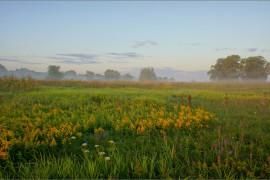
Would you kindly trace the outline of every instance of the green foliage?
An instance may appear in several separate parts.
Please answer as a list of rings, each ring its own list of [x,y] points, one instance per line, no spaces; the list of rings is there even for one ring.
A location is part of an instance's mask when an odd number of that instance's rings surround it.
[[[156,75],[153,68],[149,67],[150,68],[144,68],[140,71],[139,80],[140,81],[156,81],[157,79]]]
[[[64,73],[60,72],[60,66],[50,65],[48,68],[48,79],[61,79],[63,78],[63,74]]]
[[[211,70],[209,72],[208,70],[208,75],[210,75],[210,79],[213,80],[220,80],[233,81],[238,80],[239,76],[240,76],[239,72],[239,68],[240,56],[236,55],[231,55],[233,56],[229,56],[226,58],[219,58],[216,63],[215,65],[211,66]]]
[[[107,69],[104,73],[105,80],[120,80],[120,73],[117,71],[109,69]]]
[[[4,66],[0,64],[0,76],[4,76],[7,75],[8,71],[7,70]]]
[[[88,81],[89,80],[93,80],[95,75],[95,73],[91,71],[86,71],[86,75],[85,75]]]
[[[126,74],[122,76],[122,79],[126,81],[130,81],[134,79],[134,77],[129,74]]]
[[[240,56],[236,55],[231,55],[233,56],[229,56],[226,58],[219,58],[217,61],[215,65],[211,66],[211,68],[208,72],[208,75],[210,75],[210,79],[214,81],[237,81],[241,79],[242,80],[261,80],[265,81],[270,73],[270,63],[266,61],[263,57],[259,56],[255,57],[250,57],[245,59],[241,59]]]
[[[0,160],[0,179],[7,179],[93,179],[176,179],[181,178],[200,179],[264,179],[270,177],[270,124],[269,120],[270,106],[270,92],[269,83],[179,83],[175,89],[166,90],[157,88],[164,87],[164,83],[154,89],[126,88],[110,88],[54,87],[42,86],[36,91],[21,93],[3,94],[0,98],[0,138],[6,133],[7,139],[0,139],[1,143],[6,143],[8,147],[12,145],[7,143],[13,136],[22,137],[17,139],[23,143],[8,149],[10,157],[6,160]],[[190,108],[194,109],[201,108],[216,115],[221,123],[213,124],[208,128],[184,129],[163,134],[156,132],[141,134],[128,133],[124,128],[116,132],[112,127],[116,122],[128,123],[124,117],[129,117],[134,123],[140,118],[147,123],[152,119],[152,114],[161,113],[158,117],[168,120],[174,117],[175,106],[187,106],[189,93],[192,98],[192,104]],[[55,137],[57,145],[47,146],[40,144],[36,146],[30,146],[38,141],[43,141],[50,136],[55,136],[60,130],[68,133]],[[37,133],[44,132],[44,126],[49,130],[38,139],[34,138]],[[80,136],[76,134],[70,134],[74,129],[82,132]],[[23,145],[26,141],[30,143],[28,147]],[[23,123],[29,125],[20,128]],[[67,124],[61,128],[57,128],[62,124]],[[99,152],[105,152],[105,155],[100,155]],[[62,138],[67,140],[62,144]],[[104,158],[110,156],[110,161]],[[153,87],[155,83],[148,83]],[[77,122],[83,126],[76,126]],[[99,127],[105,131],[98,131]],[[70,139],[74,135],[77,139]],[[113,144],[108,141],[114,140]],[[87,143],[86,147],[81,145]]]
[[[268,75],[270,74],[270,63],[265,60],[262,56],[254,56],[256,57],[251,57],[244,59],[241,60],[241,76],[243,80],[266,80]]]
[[[64,78],[67,79],[75,80],[77,75],[76,71],[74,70],[69,70],[71,71],[66,71],[64,74]]]

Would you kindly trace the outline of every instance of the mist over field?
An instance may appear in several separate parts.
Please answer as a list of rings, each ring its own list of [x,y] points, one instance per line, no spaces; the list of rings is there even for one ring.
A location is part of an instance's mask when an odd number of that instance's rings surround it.
[[[270,1],[73,1],[0,1],[0,179],[266,179],[270,177],[270,37]]]

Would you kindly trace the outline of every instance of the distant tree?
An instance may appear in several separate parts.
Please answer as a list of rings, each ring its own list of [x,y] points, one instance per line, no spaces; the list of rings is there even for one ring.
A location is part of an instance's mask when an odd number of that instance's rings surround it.
[[[96,74],[94,77],[95,80],[104,80],[104,76],[100,74]]]
[[[0,76],[4,76],[8,74],[8,72],[6,68],[2,65],[0,63]]]
[[[70,79],[75,80],[77,76],[77,74],[75,70],[69,70],[71,71],[66,71],[64,74],[64,78],[66,79]]]
[[[108,69],[104,72],[105,80],[120,80],[120,73],[117,71],[109,69]]]
[[[50,65],[48,68],[48,78],[51,79],[61,79],[63,78],[63,74],[64,73],[60,72],[60,66]]]
[[[122,79],[128,81],[134,80],[133,79],[134,77],[129,74],[126,74],[122,76]]]
[[[175,82],[175,80],[172,76],[169,80],[169,82]]]
[[[94,79],[95,73],[90,71],[86,71],[86,75],[85,75],[87,79],[87,80],[91,80]]]
[[[217,60],[215,65],[211,66],[211,68],[209,72],[206,74],[210,75],[210,79],[214,81],[216,80],[227,81],[234,81],[239,79],[240,75],[240,61],[241,59],[239,55],[231,55],[233,56],[229,56],[226,58],[220,58]]]
[[[254,57],[250,57],[241,60],[241,68],[240,66],[241,78],[244,80],[263,80],[263,81],[267,80],[267,77],[270,73],[270,63],[265,60],[262,56],[256,56]]]
[[[168,82],[169,79],[166,77],[157,77],[157,81],[162,82]]]
[[[149,67],[150,68],[143,68],[140,73],[139,77],[139,81],[156,81],[157,79],[156,75],[154,71],[154,69]]]

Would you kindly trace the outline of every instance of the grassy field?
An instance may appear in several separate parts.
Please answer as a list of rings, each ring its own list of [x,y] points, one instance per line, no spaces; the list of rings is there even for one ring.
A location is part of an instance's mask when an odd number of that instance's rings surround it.
[[[30,80],[0,79],[0,178],[4,179],[19,178],[36,179],[81,178],[118,179],[145,178],[150,179],[173,178],[200,178],[204,179],[245,178],[253,179],[270,177],[270,83],[150,83],[128,82],[40,81]]]

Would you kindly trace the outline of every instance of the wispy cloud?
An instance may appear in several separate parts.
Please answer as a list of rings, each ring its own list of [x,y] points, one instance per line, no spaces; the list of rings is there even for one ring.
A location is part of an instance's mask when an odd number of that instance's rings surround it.
[[[96,61],[96,58],[100,57],[98,56],[100,55],[92,54],[85,54],[75,53],[73,54],[56,54],[57,56],[61,56],[59,57],[46,57],[48,58],[57,60],[61,60],[57,63],[74,64],[78,64],[76,65],[85,64],[97,64],[101,62]]]
[[[91,54],[73,53],[62,53],[56,54],[53,56],[48,56],[47,58],[55,60],[57,60],[57,63],[74,64],[80,65],[81,64],[95,64],[102,63],[98,61],[98,59],[109,58],[109,63],[127,63],[126,59],[132,59],[141,58],[145,56],[138,54],[134,52],[119,53],[115,52],[108,52],[110,53],[95,54]],[[125,59],[125,61],[122,60]]]
[[[121,64],[129,63],[126,61],[113,61],[111,60],[107,62],[112,63],[114,63],[119,64],[117,63]]]
[[[158,43],[154,41],[150,40],[146,40],[148,41],[136,41],[134,45],[133,44],[132,48],[137,48],[142,47],[148,45],[158,45]]]
[[[82,59],[91,59],[99,57],[98,55],[94,54],[85,54],[76,53],[72,54],[56,54],[60,56],[72,57]]]
[[[259,49],[257,48],[248,48],[244,50],[247,52],[255,52]]]
[[[75,59],[69,58],[61,57],[46,57],[50,59],[61,60],[77,60]]]
[[[6,57],[2,57],[1,59],[0,57],[0,61],[10,62],[14,62],[24,64],[40,64],[42,63],[29,62],[22,60],[11,58]]]
[[[238,49],[234,48],[216,48],[213,50],[218,51],[236,51]]]
[[[198,46],[202,44],[203,43],[188,43],[182,42],[180,43],[179,44],[179,45],[183,45],[192,46]]]
[[[262,50],[260,51],[262,52],[270,52],[270,49],[264,49]]]
[[[216,48],[213,50],[218,51],[241,51],[250,52],[254,52],[258,51],[258,48],[248,48],[244,49],[230,48]]]
[[[108,53],[106,54],[114,58],[139,58],[143,57],[143,56],[134,52],[122,53],[116,53],[110,52],[112,53]]]

